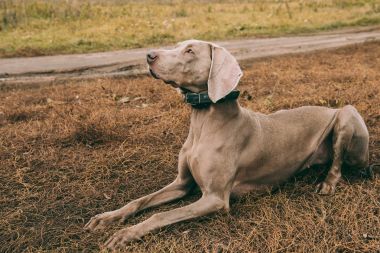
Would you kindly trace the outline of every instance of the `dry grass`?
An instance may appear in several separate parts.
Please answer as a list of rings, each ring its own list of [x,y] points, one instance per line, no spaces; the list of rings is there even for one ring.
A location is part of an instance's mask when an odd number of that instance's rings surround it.
[[[95,214],[117,208],[131,200],[159,189],[175,178],[177,153],[187,135],[190,110],[175,91],[160,82],[149,77],[127,79],[90,81],[25,90],[3,90],[0,94],[0,237],[2,242],[0,252],[45,251],[73,252],[78,251],[97,251],[102,243],[114,232],[123,226],[118,225],[105,231],[91,234],[81,230],[86,221]],[[292,179],[274,194],[263,196],[248,195],[233,202],[231,212],[227,214],[223,212],[171,226],[131,244],[128,248],[131,252],[221,252],[378,252],[380,248],[380,179],[378,175],[373,181],[365,180],[355,173],[347,171],[334,196],[323,197],[313,193],[315,183],[321,175],[321,167]],[[245,75],[240,85],[243,95],[240,99],[241,104],[256,111],[267,113],[284,108],[291,108],[303,105],[321,105],[334,107],[350,104],[355,105],[364,117],[370,132],[370,158],[372,162],[380,160],[380,102],[379,98],[380,62],[380,43],[376,42],[330,51],[262,60],[245,66]],[[128,226],[145,219],[155,212],[182,206],[195,200],[200,195],[197,190],[193,195],[172,204],[146,211],[127,221]],[[132,101],[122,105],[115,101],[121,96],[129,96]]]
[[[363,26],[380,24],[380,4],[378,0],[288,0],[284,1],[250,0],[219,0],[215,1],[193,0],[111,0],[54,0],[0,0],[0,57],[28,56],[103,51],[161,45],[192,38],[207,40],[216,40],[257,36],[267,36],[303,33],[324,30],[330,30],[348,26]]]

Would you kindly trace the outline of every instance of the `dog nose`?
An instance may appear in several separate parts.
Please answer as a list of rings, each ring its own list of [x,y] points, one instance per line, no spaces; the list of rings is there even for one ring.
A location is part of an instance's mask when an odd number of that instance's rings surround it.
[[[148,63],[152,63],[158,58],[158,54],[152,51],[148,53],[147,56],[147,61]]]

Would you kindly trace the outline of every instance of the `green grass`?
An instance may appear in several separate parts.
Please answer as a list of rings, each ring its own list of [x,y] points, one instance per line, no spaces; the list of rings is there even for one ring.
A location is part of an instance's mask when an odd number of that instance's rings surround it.
[[[83,0],[1,0],[0,5],[0,57],[28,56],[102,51],[162,45],[191,38],[207,40],[216,40],[260,36],[271,36],[329,30],[350,26],[363,26],[380,24],[380,2],[376,0],[336,0],[248,1],[239,0],[225,1],[177,1],[163,0],[159,1]]]

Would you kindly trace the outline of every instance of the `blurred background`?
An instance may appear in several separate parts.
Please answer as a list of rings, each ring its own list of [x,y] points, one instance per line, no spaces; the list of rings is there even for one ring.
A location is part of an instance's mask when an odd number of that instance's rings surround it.
[[[253,0],[197,1],[143,0],[139,1],[121,0],[0,0],[0,57],[30,56],[103,51],[143,47],[157,45],[168,44],[190,38],[195,38],[205,40],[220,40],[247,37],[274,36],[305,33],[330,30],[350,26],[363,26],[380,24],[380,0],[283,0],[271,1]]]

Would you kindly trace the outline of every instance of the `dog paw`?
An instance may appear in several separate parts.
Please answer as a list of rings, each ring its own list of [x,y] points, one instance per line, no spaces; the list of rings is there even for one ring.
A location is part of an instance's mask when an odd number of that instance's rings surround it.
[[[316,187],[316,188],[315,192],[321,195],[333,195],[335,192],[335,186],[332,185],[325,182],[320,182]]]
[[[99,214],[91,218],[88,223],[84,226],[84,229],[87,231],[94,231],[103,229],[109,225],[111,224],[119,221],[120,222],[124,219],[114,211],[110,211],[112,212],[107,212]]]
[[[140,236],[136,232],[131,229],[133,228],[126,228],[118,231],[112,236],[108,239],[104,245],[104,247],[105,247],[110,250],[125,249],[125,248],[129,242],[137,240],[141,239],[140,238]]]

